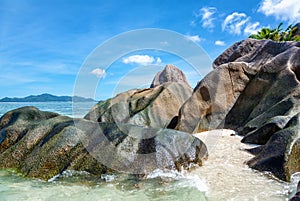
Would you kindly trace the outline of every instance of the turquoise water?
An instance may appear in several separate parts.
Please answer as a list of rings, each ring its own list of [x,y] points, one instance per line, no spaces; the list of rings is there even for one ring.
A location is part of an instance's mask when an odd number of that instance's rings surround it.
[[[85,174],[77,175],[73,173],[67,173],[54,181],[48,182],[32,179],[23,178],[19,175],[13,172],[1,170],[0,173],[0,200],[15,201],[23,200],[30,201],[36,201],[40,200],[51,201],[58,201],[73,200],[88,201],[92,200],[103,201],[126,201],[137,200],[141,201],[152,200],[158,201],[162,200],[171,201],[181,200],[198,201],[202,201],[206,200],[205,196],[197,187],[198,178],[187,179],[181,176],[175,176],[162,178],[158,177],[150,178],[144,181],[138,182],[133,179],[124,178],[115,176],[113,180],[109,179],[106,182],[104,178],[89,178],[89,176]]]

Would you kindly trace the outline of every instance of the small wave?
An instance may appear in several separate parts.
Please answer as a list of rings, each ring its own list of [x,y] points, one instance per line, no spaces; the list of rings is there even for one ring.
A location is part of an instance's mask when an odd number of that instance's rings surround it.
[[[115,180],[115,175],[111,174],[113,175],[106,174],[102,174],[101,177],[101,179],[107,182],[110,182]]]
[[[163,170],[157,169],[155,170],[147,176],[147,179],[162,178],[162,179],[169,178],[173,179],[177,181],[177,186],[182,188],[189,187],[195,188],[201,192],[206,192],[208,191],[208,187],[205,179],[201,179],[198,175],[191,175],[184,171],[179,172],[175,170]]]
[[[53,182],[60,178],[65,178],[79,176],[84,176],[89,175],[89,173],[85,171],[81,171],[69,170],[65,170],[67,171],[63,171],[62,173],[56,175],[48,180],[48,182]]]
[[[170,170],[166,171],[159,169],[157,169],[155,170],[148,175],[147,174],[147,179],[162,178],[172,178],[177,180],[178,179],[184,178],[183,177],[182,173],[174,170]]]

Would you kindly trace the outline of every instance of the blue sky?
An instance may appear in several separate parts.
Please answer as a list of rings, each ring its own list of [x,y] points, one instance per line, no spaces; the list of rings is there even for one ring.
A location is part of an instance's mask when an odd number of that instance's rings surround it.
[[[72,95],[76,79],[81,67],[93,50],[105,42],[119,34],[137,29],[152,28],[165,29],[177,32],[199,45],[208,55],[213,60],[227,48],[235,42],[247,38],[249,34],[264,26],[275,27],[282,21],[285,27],[300,20],[300,7],[299,0],[247,0],[243,1],[233,0],[228,1],[220,0],[166,0],[162,1],[150,0],[129,0],[115,1],[91,0],[87,1],[71,0],[52,1],[28,0],[0,0],[0,87],[1,92],[0,97],[20,97],[32,94],[50,93],[58,95]],[[188,70],[188,65],[175,55],[157,51],[143,50],[145,51],[135,51],[116,60],[109,69],[97,65],[91,72],[99,81],[97,88],[93,96],[97,99],[104,99],[118,92],[117,80],[122,80],[127,73],[138,69],[144,69],[146,65],[156,66],[158,70],[168,63],[173,63],[184,69],[193,87],[202,76],[196,76]],[[120,91],[128,89],[123,87]],[[144,81],[146,86],[149,81]],[[137,87],[142,87],[139,82]]]

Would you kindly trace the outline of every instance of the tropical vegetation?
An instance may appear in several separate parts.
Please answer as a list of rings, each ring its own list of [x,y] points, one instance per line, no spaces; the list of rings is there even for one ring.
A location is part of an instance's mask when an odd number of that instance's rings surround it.
[[[274,29],[266,28],[268,27],[263,28],[255,34],[252,34],[248,37],[250,38],[262,40],[266,39],[270,39],[278,42],[285,41],[296,41],[300,42],[300,35],[297,35],[298,27],[296,26],[290,25],[283,31],[282,27],[283,23],[280,23],[278,27]]]

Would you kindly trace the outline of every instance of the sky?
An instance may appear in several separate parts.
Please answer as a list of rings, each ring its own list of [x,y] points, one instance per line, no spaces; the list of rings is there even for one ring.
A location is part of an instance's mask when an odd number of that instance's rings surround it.
[[[85,94],[80,92],[78,95],[89,96],[98,100],[108,98],[122,91],[132,88],[148,87],[155,73],[171,62],[184,71],[193,87],[200,80],[212,69],[211,62],[226,49],[236,42],[245,39],[251,34],[264,27],[277,27],[279,23],[283,21],[285,27],[300,20],[300,5],[299,0],[232,0],[228,1],[220,0],[121,0],[94,0],[85,1],[81,0],[0,0],[0,98],[7,97],[21,97],[35,94],[50,93],[56,95],[71,95],[76,94],[77,85],[83,72],[87,71],[88,77],[82,80],[88,89],[80,88],[91,92]],[[143,49],[146,43],[154,39],[157,30],[162,30],[162,35],[167,32],[174,35],[173,41],[178,34],[187,41],[183,46],[201,49],[199,58],[203,58],[203,65],[200,73],[195,71],[195,67],[183,56],[163,48]],[[140,44],[140,49],[129,49],[111,60],[104,56],[107,51],[115,55],[119,48],[125,48],[124,44],[136,31],[150,28],[155,29],[153,35],[141,35],[138,40]],[[166,40],[160,42],[168,44],[168,36]],[[114,48],[108,49],[109,45],[114,44]],[[89,88],[89,84],[96,85]],[[101,48],[107,44],[106,49]],[[82,69],[91,64],[87,69]],[[95,79],[93,83],[88,81]]]

